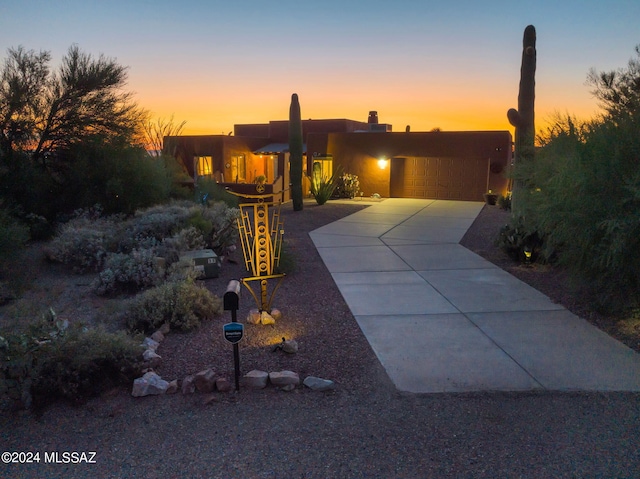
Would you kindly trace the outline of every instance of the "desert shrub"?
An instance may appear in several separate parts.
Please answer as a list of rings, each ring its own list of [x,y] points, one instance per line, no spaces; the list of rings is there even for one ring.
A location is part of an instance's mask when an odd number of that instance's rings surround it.
[[[143,208],[166,201],[169,197],[172,181],[164,161],[149,156],[143,149],[124,145],[111,144],[102,140],[75,145],[70,153],[75,159],[74,168],[67,173],[67,186],[65,195],[69,197],[69,203],[79,206],[84,206],[99,203],[103,205],[106,212],[131,214],[137,209]]]
[[[344,173],[339,176],[336,183],[337,183],[334,195],[339,198],[353,198],[358,195],[359,191],[359,181],[358,176],[348,173]]]
[[[510,192],[505,195],[500,195],[498,198],[497,203],[499,207],[505,210],[511,210],[511,194]]]
[[[199,286],[192,281],[170,281],[141,293],[133,299],[125,317],[127,328],[132,331],[150,331],[156,329],[167,321],[173,329],[186,331],[198,327],[203,319],[207,319],[221,312],[222,301],[205,288]]]
[[[637,133],[637,121],[623,118],[613,119],[604,118],[587,124],[578,125],[571,119],[557,123],[539,153],[534,164],[521,169],[519,173],[528,177],[528,192],[522,196],[528,228],[544,232],[547,247],[557,250],[559,259],[573,275],[589,288],[596,307],[611,311],[640,304],[640,258],[637,253],[640,243],[640,217],[637,213],[640,208],[640,137]]]
[[[148,248],[156,245],[165,238],[170,237],[176,232],[185,227],[187,219],[189,215],[189,203],[168,203],[170,204],[160,205],[137,211],[133,217],[129,218],[118,233],[115,250],[124,253],[128,252],[135,248],[143,246]]]
[[[542,262],[544,263],[549,261],[553,258],[553,254],[545,249],[544,237],[536,230],[529,229],[522,218],[516,218],[502,228],[501,228],[497,242],[500,248],[508,254],[513,260],[525,263]]]
[[[3,210],[0,210],[0,265],[11,258],[24,247],[29,238],[29,228]]]
[[[57,398],[63,398],[76,402],[99,393],[115,385],[128,383],[141,372],[142,360],[140,340],[129,336],[124,332],[111,333],[101,329],[88,329],[79,324],[70,325],[65,321],[59,321],[54,311],[50,310],[40,318],[30,323],[20,331],[3,332],[0,338],[0,393],[8,396],[28,408],[32,402],[37,406],[43,406]]]
[[[111,222],[104,220],[88,220],[84,218],[77,218],[59,227],[58,232],[49,245],[49,258],[72,267],[75,272],[82,273],[89,271],[97,271],[102,265],[106,256],[109,232],[113,226]]]
[[[111,294],[121,292],[126,292],[130,293],[159,284],[163,280],[163,275],[159,270],[156,263],[156,252],[152,249],[135,249],[129,253],[108,253],[105,261],[104,268],[100,271],[95,289],[96,293],[100,295]]]
[[[157,255],[165,259],[167,264],[170,265],[178,261],[181,252],[204,249],[205,245],[202,233],[196,228],[191,226],[181,230],[169,238],[164,239],[157,248]]]
[[[230,208],[226,203],[218,201],[206,208],[202,209],[202,217],[212,225],[211,232],[204,237],[206,245],[220,256],[224,255],[226,251],[231,245],[235,245],[238,241],[237,222],[240,212],[238,208]]]
[[[79,327],[71,327],[62,339],[53,341],[42,346],[38,358],[37,373],[33,381],[33,394],[36,405],[53,397],[60,397],[74,401],[98,395],[105,390],[119,384],[129,384],[141,371],[142,362],[140,342],[130,337],[123,331],[112,333],[99,329],[85,330]]]

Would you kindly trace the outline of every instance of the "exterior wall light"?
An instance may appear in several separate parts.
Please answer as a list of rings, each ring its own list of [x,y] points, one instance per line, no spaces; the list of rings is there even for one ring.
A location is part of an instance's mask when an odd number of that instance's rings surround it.
[[[383,157],[378,160],[378,166],[380,169],[384,169],[387,167],[388,163],[389,160],[388,160]]]

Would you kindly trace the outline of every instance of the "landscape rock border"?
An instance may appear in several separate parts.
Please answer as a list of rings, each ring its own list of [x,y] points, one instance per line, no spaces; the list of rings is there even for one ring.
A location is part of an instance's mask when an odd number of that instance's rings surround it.
[[[152,368],[158,365],[162,358],[157,352],[158,348],[170,330],[169,324],[165,323],[161,328],[156,331],[149,337],[145,337],[141,345],[144,350],[142,356],[148,367],[144,372],[143,376],[134,380],[131,395],[135,397],[143,397],[153,395],[173,394],[179,391],[184,395],[199,393],[206,394],[204,405],[214,401],[213,392],[227,393],[234,390],[232,383],[227,377],[217,375],[212,368],[206,368],[194,374],[187,375],[180,381],[176,379],[168,381],[160,377]],[[287,370],[268,372],[254,369],[243,376],[241,384],[248,389],[253,390],[264,389],[270,384],[274,387],[284,391],[292,391],[301,385],[299,374],[293,371]],[[301,384],[313,391],[333,391],[336,386],[334,381],[313,376],[307,376]],[[294,354],[299,350],[296,341],[287,341],[284,340],[278,348],[289,354]]]

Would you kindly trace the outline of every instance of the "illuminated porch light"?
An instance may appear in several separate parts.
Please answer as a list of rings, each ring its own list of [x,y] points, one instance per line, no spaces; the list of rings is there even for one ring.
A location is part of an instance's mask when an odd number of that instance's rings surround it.
[[[388,161],[387,159],[383,157],[378,160],[378,166],[380,169],[384,169],[387,167],[389,159]]]

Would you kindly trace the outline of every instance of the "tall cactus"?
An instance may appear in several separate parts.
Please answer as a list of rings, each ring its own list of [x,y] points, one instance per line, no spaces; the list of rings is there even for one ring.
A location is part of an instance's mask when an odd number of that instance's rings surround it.
[[[523,48],[518,99],[518,109],[509,109],[507,113],[508,120],[515,128],[515,163],[534,161],[534,138],[535,134],[534,117],[535,85],[536,55],[536,33],[534,25],[530,25],[525,28],[523,39]],[[516,197],[521,184],[517,179],[514,183],[514,200],[512,206],[515,212],[517,202]]]
[[[290,169],[291,193],[294,211],[301,211],[303,207],[302,177],[303,165],[303,139],[301,115],[298,94],[292,94],[289,117],[289,137]]]

